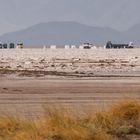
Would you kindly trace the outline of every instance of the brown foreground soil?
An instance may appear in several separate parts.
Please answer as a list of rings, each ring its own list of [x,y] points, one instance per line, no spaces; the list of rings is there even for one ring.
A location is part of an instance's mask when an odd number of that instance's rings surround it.
[[[41,112],[42,112],[44,107],[55,104],[64,105],[67,107],[70,105],[78,108],[93,109],[95,110],[98,106],[104,107],[118,101],[126,99],[131,99],[140,100],[140,77],[116,77],[112,78],[106,77],[79,78],[72,78],[54,77],[48,78],[41,79],[33,79],[29,78],[25,79],[8,79],[2,78],[0,81],[0,112],[9,112],[21,114],[27,116],[40,116]]]
[[[70,77],[57,76],[39,77],[5,77],[6,76],[0,78],[0,135],[0,140],[31,140],[29,139],[38,140],[106,140],[140,140],[140,103],[139,105],[140,97],[140,77]],[[78,114],[78,116],[75,116],[75,113]],[[112,105],[116,103],[113,107]]]

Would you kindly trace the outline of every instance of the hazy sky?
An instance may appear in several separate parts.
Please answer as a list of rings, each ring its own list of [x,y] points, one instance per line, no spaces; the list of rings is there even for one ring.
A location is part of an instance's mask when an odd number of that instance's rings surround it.
[[[75,21],[89,25],[98,26],[106,26],[114,28],[120,30],[124,30],[136,24],[140,24],[140,15],[139,17],[140,9],[140,0],[0,0],[0,34],[12,31],[21,29],[41,22],[58,21]]]

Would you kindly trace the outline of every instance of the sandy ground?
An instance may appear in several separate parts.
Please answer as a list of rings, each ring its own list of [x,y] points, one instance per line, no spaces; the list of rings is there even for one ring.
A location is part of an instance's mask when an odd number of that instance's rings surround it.
[[[66,107],[71,106],[79,108],[89,109],[93,109],[93,110],[99,107],[105,107],[117,101],[123,100],[126,99],[131,99],[140,100],[140,78],[94,78],[92,79],[82,79],[84,80],[78,79],[58,79],[35,80],[36,79],[28,80],[4,80],[0,81],[0,110],[3,112],[11,112],[15,114],[15,113],[22,114],[26,116],[39,116],[42,112],[44,107],[46,107],[52,105],[65,105]]]
[[[98,107],[105,107],[110,104],[122,100],[127,99],[131,99],[140,100],[140,49],[114,49],[110,50],[100,49],[87,50],[73,49],[69,50],[61,49],[53,49],[55,50],[48,49],[42,50],[44,49],[14,49],[12,50],[0,50],[0,111],[4,113],[14,113],[22,114],[26,116],[39,116],[43,112],[43,108],[55,104],[60,105],[64,105],[67,107],[71,106],[84,109],[95,109]]]

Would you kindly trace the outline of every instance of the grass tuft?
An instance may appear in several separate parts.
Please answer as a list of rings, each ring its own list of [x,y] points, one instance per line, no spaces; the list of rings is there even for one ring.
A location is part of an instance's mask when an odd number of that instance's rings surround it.
[[[64,108],[57,108],[53,107],[53,108],[46,109],[46,112],[43,117],[38,120],[20,119],[22,118],[7,116],[1,116],[0,119],[0,140],[124,140],[130,136],[136,135],[139,139],[140,135],[140,105],[138,102],[132,101],[123,101],[123,102],[113,105],[105,110],[104,111],[90,112],[84,115],[80,114],[79,112]]]

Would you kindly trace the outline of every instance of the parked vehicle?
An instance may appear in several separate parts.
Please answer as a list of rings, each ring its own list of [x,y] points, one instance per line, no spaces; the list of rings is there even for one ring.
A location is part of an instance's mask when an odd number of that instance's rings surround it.
[[[17,46],[17,48],[22,49],[24,47],[23,43],[18,43]]]
[[[80,48],[87,49],[91,49],[91,48],[93,45],[89,43],[84,43],[84,44],[80,46]]]
[[[133,43],[131,42],[128,44],[112,44],[111,40],[110,42],[109,40],[106,45],[106,48],[109,49],[114,49],[112,48],[116,49],[119,48],[117,49],[124,48],[134,48]]]
[[[10,43],[9,46],[10,50],[11,49],[15,48],[15,44],[14,43]]]
[[[0,44],[0,49],[4,48],[3,47],[3,44],[1,42]]]
[[[8,47],[7,43],[3,43],[5,44],[2,44],[2,47],[5,49],[9,48]]]

